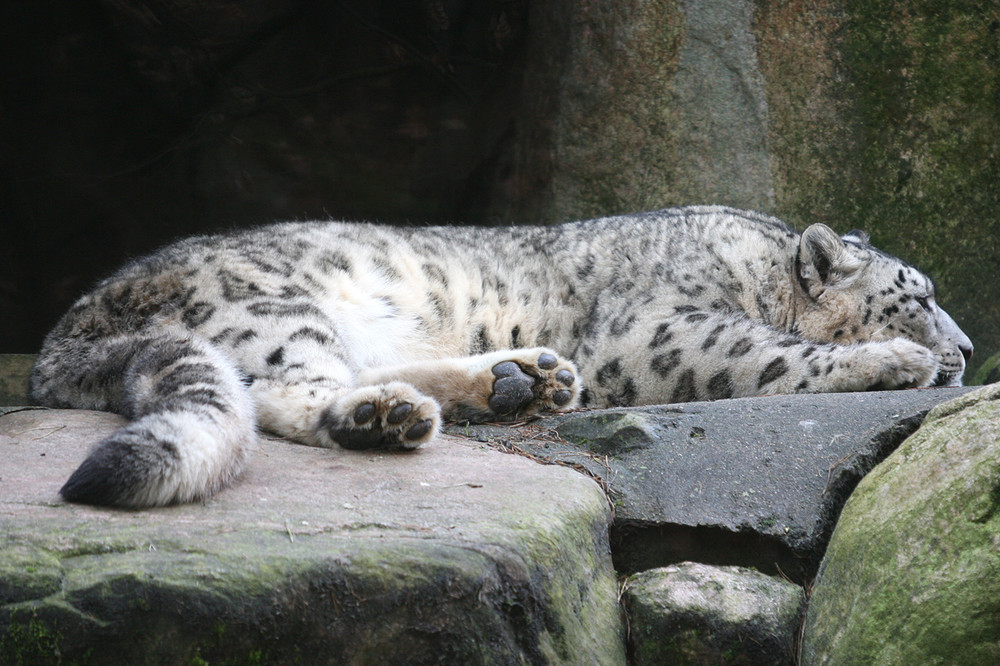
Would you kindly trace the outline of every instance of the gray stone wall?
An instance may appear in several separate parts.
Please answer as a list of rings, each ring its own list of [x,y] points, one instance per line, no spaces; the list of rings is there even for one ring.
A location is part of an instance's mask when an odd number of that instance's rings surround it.
[[[524,111],[514,121],[524,128],[509,181],[536,185],[530,195],[495,202],[504,218],[554,221],[693,203],[721,203],[773,212],[799,228],[819,220],[839,230],[866,229],[876,245],[902,257],[936,277],[940,299],[978,346],[972,369],[1000,346],[1000,283],[990,277],[1000,272],[1000,133],[1000,50],[996,38],[1000,10],[978,8],[968,3],[916,3],[888,0],[865,3],[724,2],[631,2],[620,3],[550,3],[532,16]]]

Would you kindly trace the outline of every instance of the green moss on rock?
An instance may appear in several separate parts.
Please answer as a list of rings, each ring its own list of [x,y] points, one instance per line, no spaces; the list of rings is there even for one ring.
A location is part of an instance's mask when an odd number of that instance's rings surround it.
[[[42,663],[143,663],[154,653],[161,663],[399,663],[623,663],[625,646],[608,543],[608,506],[596,483],[570,470],[470,447],[445,438],[408,456],[327,450],[261,441],[244,479],[205,502],[130,513],[54,502],[57,487],[89,449],[121,421],[118,417],[90,412],[43,410],[12,413],[0,418],[0,446],[6,463],[0,527],[5,541],[0,553],[0,640],[7,654],[43,655]],[[42,628],[51,641],[39,644]]]
[[[832,663],[929,664],[953,663],[958,654],[965,663],[996,663],[1000,658],[1000,496],[1000,389],[988,387],[959,399],[957,409],[945,404],[930,413],[923,427],[863,480],[845,507],[821,567],[808,612],[804,643],[804,664]]]
[[[34,354],[0,354],[0,406],[21,406],[31,404],[28,398],[28,378],[36,357]]]
[[[995,28],[1000,12],[964,2],[878,0],[846,6],[831,3],[761,6],[756,23],[772,121],[770,144],[775,153],[776,212],[799,226],[821,220],[840,230],[866,229],[875,244],[931,273],[938,286],[940,300],[985,355],[977,354],[975,362],[1000,348],[1000,282],[983,278],[1000,273],[1000,135],[996,131],[996,119],[1000,114],[1000,49]]]
[[[627,582],[623,601],[629,615],[633,663],[638,666],[657,664],[771,664],[792,662],[794,638],[800,619],[805,596],[801,587],[744,567],[718,567],[688,562],[635,574]]]
[[[979,385],[990,384],[1000,382],[1000,351],[982,363],[972,379],[971,384]]]

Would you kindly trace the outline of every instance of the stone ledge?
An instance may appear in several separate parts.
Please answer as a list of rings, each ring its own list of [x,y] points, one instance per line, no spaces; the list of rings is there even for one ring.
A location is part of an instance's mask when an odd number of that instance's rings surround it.
[[[617,571],[631,573],[689,560],[720,565],[750,566],[803,583],[814,575],[844,503],[861,478],[918,428],[928,410],[938,404],[970,392],[976,387],[964,387],[863,393],[783,395],[658,406],[572,412],[541,419],[523,427],[485,426],[453,427],[453,431],[543,460],[573,465],[598,478],[607,488],[616,508],[611,538]]]
[[[133,512],[69,505],[59,501],[57,490],[92,445],[123,421],[117,416],[87,411],[29,410],[0,416],[0,488],[0,539],[0,660],[60,654],[65,662],[116,663],[140,661],[155,653],[159,663],[187,663],[193,659],[282,663],[554,663],[624,663],[624,635],[608,544],[609,505],[596,483],[570,469],[540,465],[447,436],[409,455],[316,449],[261,438],[241,481],[202,504]]]

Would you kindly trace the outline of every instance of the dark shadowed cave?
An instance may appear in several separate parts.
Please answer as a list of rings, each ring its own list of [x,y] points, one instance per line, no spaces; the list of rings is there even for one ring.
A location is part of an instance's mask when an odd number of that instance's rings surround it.
[[[49,3],[6,3],[1,11],[3,83],[0,96],[0,214],[4,228],[0,254],[0,351],[33,352],[58,315],[89,285],[123,261],[176,237],[201,231],[294,218],[348,217],[396,222],[488,221],[503,186],[503,141],[508,140],[517,99],[527,15],[526,0],[412,0],[313,2],[295,0],[140,2],[125,0],[60,1]]]

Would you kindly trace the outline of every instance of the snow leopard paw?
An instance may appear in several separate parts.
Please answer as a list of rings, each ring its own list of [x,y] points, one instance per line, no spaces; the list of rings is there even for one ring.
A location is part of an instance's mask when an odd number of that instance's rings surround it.
[[[903,338],[896,338],[890,340],[858,343],[853,345],[832,346],[830,350],[834,357],[814,389],[824,392],[894,390],[930,386],[935,377],[939,366],[935,353],[921,345]]]
[[[877,369],[867,390],[885,390],[924,387],[931,385],[937,373],[939,363],[932,351],[914,342],[900,338],[870,344],[875,357],[873,366]]]
[[[525,416],[541,411],[571,408],[579,396],[580,387],[575,366],[545,348],[511,352],[511,359],[497,362],[490,370],[493,377],[492,390],[487,400],[488,409],[494,417],[504,420]]]
[[[346,394],[325,410],[320,419],[318,434],[319,439],[328,439],[346,449],[386,449],[391,448],[414,449],[433,438],[440,426],[440,408],[433,399],[423,395],[407,383],[393,382],[381,385],[361,387]]]

